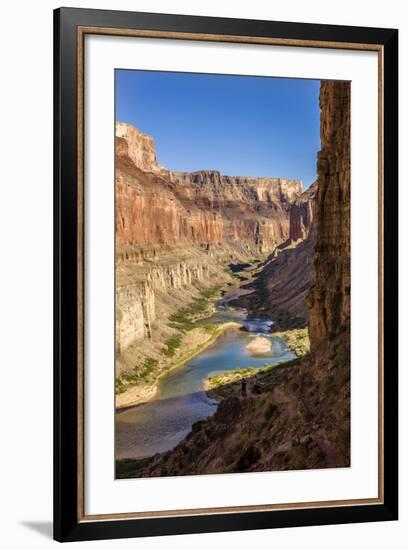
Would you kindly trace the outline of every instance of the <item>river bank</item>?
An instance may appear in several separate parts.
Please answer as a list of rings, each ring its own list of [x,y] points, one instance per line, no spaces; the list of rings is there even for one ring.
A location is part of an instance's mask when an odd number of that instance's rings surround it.
[[[253,373],[265,366],[266,361],[270,365],[277,364],[293,359],[295,355],[288,349],[284,340],[268,333],[266,337],[272,339],[272,352],[267,356],[252,355],[246,348],[247,343],[254,338],[254,333],[238,329],[237,325],[230,324],[227,330],[223,322],[222,333],[214,343],[180,366],[162,376],[158,382],[158,391],[154,398],[137,406],[118,411],[116,415],[116,456],[117,460],[142,458],[170,450],[189,434],[194,423],[205,419],[214,414],[219,404],[218,401],[208,396],[203,388],[203,384],[210,374],[220,371],[250,368]]]
[[[309,238],[294,242],[289,240],[277,246],[273,253],[254,270],[248,280],[242,282],[240,295],[231,301],[231,306],[245,308],[250,315],[263,315],[274,318],[274,331],[284,331],[302,328],[307,325],[308,317],[305,298],[309,288],[311,279],[311,263],[309,259],[313,252],[314,240],[314,235],[312,232]]]
[[[236,322],[230,321],[219,325],[208,325],[202,328],[198,327],[187,333],[181,344],[180,350],[173,361],[165,366],[150,385],[139,385],[131,386],[123,392],[116,395],[116,407],[117,411],[141,404],[149,401],[155,397],[157,393],[160,380],[166,375],[172,371],[182,366],[188,361],[192,359],[214,343],[227,329],[238,329],[242,326]],[[209,331],[209,326],[211,326],[211,331]],[[182,350],[188,350],[183,352]]]
[[[167,326],[175,332],[164,340],[160,351],[156,350],[140,361],[131,369],[116,377],[115,405],[117,410],[126,409],[148,401],[156,397],[160,379],[173,370],[178,368],[199,354],[214,343],[225,331],[231,328],[241,328],[241,315],[228,316],[224,319],[212,318],[219,310],[219,306],[226,308],[229,302],[249,292],[241,287],[245,283],[252,280],[253,274],[259,267],[260,261],[250,263],[240,264],[232,264],[228,265],[230,280],[227,284],[219,284],[203,290],[188,304],[169,316]]]
[[[260,386],[268,382],[270,377],[274,375],[272,372],[278,365],[282,367],[289,366],[295,366],[299,361],[297,360],[310,352],[310,344],[307,327],[302,329],[294,329],[281,332],[274,332],[273,337],[282,339],[290,350],[295,354],[297,358],[277,365],[268,365],[266,362],[263,367],[255,369],[251,368],[228,370],[210,375],[204,382],[204,389],[209,397],[219,400],[234,395],[239,395],[241,391],[241,383],[243,379],[250,381],[249,393],[260,390]],[[266,348],[262,347],[255,347],[255,351],[260,349],[263,350]],[[260,338],[264,341],[264,337],[255,337],[254,341]],[[247,349],[251,349],[251,344],[247,344]]]
[[[224,283],[202,289],[192,297],[193,299],[182,307],[173,311],[161,325],[156,327],[155,338],[137,342],[116,358],[116,365],[126,362],[128,366],[116,375],[115,382],[115,409],[121,409],[130,407],[152,399],[156,395],[158,382],[163,375],[182,364],[191,357],[192,353],[198,353],[206,346],[212,343],[213,338],[217,337],[216,328],[210,324],[198,326],[200,320],[209,316],[215,311],[214,301],[221,298],[228,286]]]
[[[283,338],[287,342],[288,348],[294,352],[297,357],[302,357],[310,352],[310,341],[309,337],[308,328],[306,327],[304,328],[296,329],[292,329],[284,331],[278,331],[274,332],[275,336]]]
[[[228,397],[235,396],[240,397],[242,390],[241,381],[246,380],[246,391],[248,397],[255,396],[265,391],[265,387],[275,381],[277,373],[281,372],[281,369],[293,367],[299,364],[299,359],[291,359],[291,360],[271,365],[266,364],[262,367],[256,368],[237,369],[211,375],[204,381],[204,388],[208,396],[219,401]]]

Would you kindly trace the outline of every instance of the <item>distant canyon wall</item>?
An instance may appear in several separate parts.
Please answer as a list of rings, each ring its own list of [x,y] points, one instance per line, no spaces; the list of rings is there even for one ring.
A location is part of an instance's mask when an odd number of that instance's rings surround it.
[[[317,192],[317,181],[315,181],[304,193],[294,200],[289,211],[289,240],[293,242],[306,239],[309,235],[312,228],[316,213],[316,203],[315,199]]]
[[[277,178],[258,178],[225,176],[216,171],[201,171],[192,173],[170,172],[158,164],[152,139],[130,125],[117,123],[116,202],[116,238],[119,252],[146,244],[151,245],[155,244],[177,246],[187,243],[200,246],[220,246],[227,242],[246,248],[252,254],[265,254],[272,251],[276,245],[288,238],[289,232],[288,210],[290,205],[302,192],[302,181]]]
[[[262,311],[274,320],[276,328],[281,329],[303,327],[307,325],[308,319],[308,309],[306,303],[306,297],[313,279],[313,261],[315,241],[315,225],[317,182],[315,182],[292,203],[289,209],[289,238],[281,246],[276,248],[274,255],[269,258],[257,279],[255,296],[249,298],[252,303],[254,310]]]

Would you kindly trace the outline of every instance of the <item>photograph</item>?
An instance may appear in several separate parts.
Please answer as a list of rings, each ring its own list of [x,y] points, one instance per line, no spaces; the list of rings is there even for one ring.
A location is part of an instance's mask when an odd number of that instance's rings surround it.
[[[257,530],[397,520],[398,516],[398,298],[398,195],[398,29],[384,27],[315,22],[91,9],[59,8],[54,17],[54,539],[66,541]]]
[[[179,72],[115,68],[115,230],[115,408],[115,477],[120,479],[321,469],[350,467],[350,256],[350,137],[351,81]]]
[[[3,4],[3,118],[2,271],[3,365],[6,376],[3,395],[2,510],[2,548],[46,550],[57,543],[76,543],[74,549],[201,550],[295,549],[299,550],[404,549],[408,538],[408,498],[407,485],[408,439],[398,435],[407,432],[408,399],[399,399],[400,389],[408,386],[408,351],[401,336],[408,333],[408,284],[408,254],[408,215],[402,214],[408,194],[408,162],[408,108],[399,109],[399,98],[408,96],[408,54],[408,22],[401,3],[330,3],[320,0],[286,2],[197,0],[92,1],[23,3]]]

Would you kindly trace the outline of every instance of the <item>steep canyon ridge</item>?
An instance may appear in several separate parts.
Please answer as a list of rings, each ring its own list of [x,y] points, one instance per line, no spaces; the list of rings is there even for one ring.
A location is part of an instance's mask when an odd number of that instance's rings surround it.
[[[300,180],[230,176],[207,170],[192,173],[170,172],[157,162],[153,139],[128,124],[116,124],[116,405],[118,409],[145,401],[155,395],[158,378],[196,354],[218,338],[222,329],[191,323],[211,309],[213,301],[238,282],[233,266],[243,265],[255,268],[230,302],[258,316],[272,317],[277,330],[307,327],[311,348],[307,355],[277,367],[261,381],[259,393],[246,399],[239,398],[239,387],[233,383],[213,415],[194,424],[186,438],[169,451],[141,460],[120,461],[119,477],[157,476],[349,466],[350,429],[349,335],[350,313],[350,118],[350,88],[348,83],[323,81],[320,93],[321,121],[321,150],[318,155],[318,179],[305,193]]]

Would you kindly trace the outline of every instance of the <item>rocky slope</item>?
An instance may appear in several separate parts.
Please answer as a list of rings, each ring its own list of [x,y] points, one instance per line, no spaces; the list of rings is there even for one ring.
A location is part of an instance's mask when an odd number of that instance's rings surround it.
[[[305,299],[311,285],[313,274],[313,260],[315,241],[315,229],[314,224],[316,204],[317,182],[315,182],[292,203],[289,209],[289,239],[278,247],[265,263],[263,268],[251,286],[254,292],[247,296],[242,297],[236,304],[246,307],[255,313],[262,312],[274,320],[276,329],[283,329],[307,326],[308,310]]]
[[[322,81],[320,94],[321,116],[321,148],[318,165],[318,188],[316,208],[316,226],[315,281],[308,295],[311,350],[309,355],[273,369],[266,380],[260,380],[261,392],[246,399],[233,396],[220,402],[217,412],[207,420],[196,423],[187,438],[172,450],[143,461],[123,461],[118,463],[117,472],[118,477],[154,476],[335,467],[350,466],[350,348],[349,344],[350,296],[349,252],[350,248],[349,215],[350,208],[349,135],[350,83]]]
[[[302,193],[302,184],[300,180],[222,176],[218,171],[203,171],[192,173],[170,172],[157,162],[153,139],[130,125],[118,123],[116,127],[116,324],[116,375],[136,371],[148,359],[158,373],[167,361],[162,356],[163,342],[176,333],[168,321],[171,315],[200,296],[204,289],[214,285],[227,283],[230,279],[226,268],[228,264],[266,256],[289,237],[289,211],[291,203]],[[196,331],[197,344],[206,336]]]

